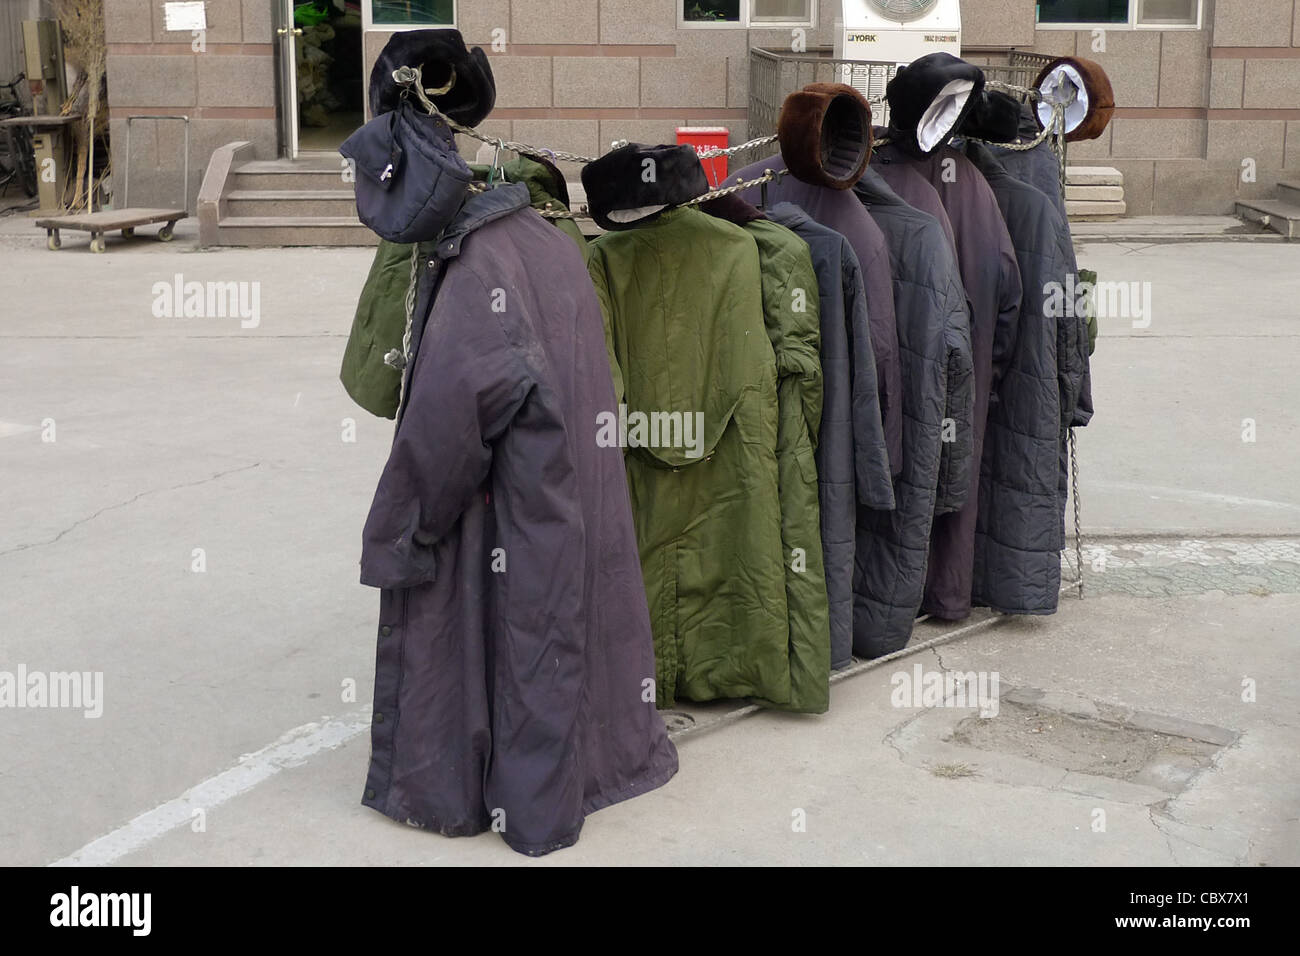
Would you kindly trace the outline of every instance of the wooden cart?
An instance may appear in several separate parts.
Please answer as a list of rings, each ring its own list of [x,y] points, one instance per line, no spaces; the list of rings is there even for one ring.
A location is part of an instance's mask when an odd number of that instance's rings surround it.
[[[37,219],[34,225],[47,230],[47,246],[52,251],[61,248],[60,230],[82,231],[91,233],[90,251],[101,254],[106,248],[105,235],[110,232],[120,232],[123,237],[133,237],[137,227],[161,222],[166,224],[155,234],[160,241],[170,241],[174,236],[174,227],[177,221],[187,217],[189,166],[190,120],[188,116],[178,115],[160,116],[132,115],[126,118],[125,166],[122,195],[124,208],[95,212],[54,216]],[[137,119],[178,120],[185,122],[184,145],[183,200],[181,208],[134,208],[129,205],[130,131],[132,121]]]

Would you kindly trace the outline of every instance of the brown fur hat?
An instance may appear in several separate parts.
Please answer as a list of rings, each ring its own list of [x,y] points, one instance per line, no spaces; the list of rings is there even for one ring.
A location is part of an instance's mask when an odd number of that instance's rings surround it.
[[[1115,104],[1112,86],[1104,69],[1094,61],[1078,57],[1060,57],[1049,64],[1041,71],[1033,86],[1046,95],[1052,87],[1052,80],[1058,72],[1071,82],[1082,81],[1087,101],[1086,114],[1080,106],[1067,108],[1066,121],[1067,143],[1099,138],[1107,127],[1113,115]],[[1050,109],[1044,111],[1041,104],[1038,113],[1040,125],[1045,126],[1050,119]]]
[[[848,190],[860,179],[870,159],[872,136],[872,115],[869,103],[859,91],[845,84],[815,83],[787,96],[783,104],[778,124],[778,135],[782,155],[791,174],[803,182],[838,190]]]

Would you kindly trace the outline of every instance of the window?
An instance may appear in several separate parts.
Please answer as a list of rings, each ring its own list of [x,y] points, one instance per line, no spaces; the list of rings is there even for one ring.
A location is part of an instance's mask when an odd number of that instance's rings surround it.
[[[454,0],[364,0],[370,15],[367,25],[380,26],[452,26],[455,22]]]
[[[1123,29],[1132,28],[1201,28],[1202,0],[1039,0],[1037,22],[1040,27],[1073,29],[1078,27],[1109,26]]]
[[[729,26],[736,27],[756,27],[815,26],[815,0],[680,0],[679,26],[688,27]]]

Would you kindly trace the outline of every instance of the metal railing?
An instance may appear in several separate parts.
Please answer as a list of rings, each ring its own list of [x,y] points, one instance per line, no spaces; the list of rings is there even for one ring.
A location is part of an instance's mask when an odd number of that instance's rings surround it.
[[[862,92],[872,104],[874,123],[888,126],[889,112],[884,96],[887,84],[898,71],[898,65],[890,62],[837,59],[829,48],[815,48],[802,55],[755,47],[750,50],[748,132],[750,139],[775,134],[782,103],[789,94],[813,82],[847,83]],[[1010,51],[1005,64],[979,64],[988,79],[1015,86],[1028,87],[1052,57],[1039,54]]]

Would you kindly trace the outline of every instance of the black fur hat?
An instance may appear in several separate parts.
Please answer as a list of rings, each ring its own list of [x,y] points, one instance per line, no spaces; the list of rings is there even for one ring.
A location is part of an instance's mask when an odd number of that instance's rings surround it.
[[[689,145],[662,145],[654,146],[632,143],[614,150],[584,167],[581,176],[591,216],[601,228],[612,231],[625,230],[654,221],[666,209],[699,197],[709,191],[709,183],[694,148]]]
[[[389,38],[372,69],[368,93],[371,115],[378,115],[396,108],[403,88],[393,80],[392,72],[400,66],[421,67],[424,88],[436,89],[446,85],[455,71],[455,83],[446,94],[430,97],[435,105],[445,114],[462,125],[474,127],[483,121],[495,106],[496,86],[486,55],[480,47],[468,49],[459,31],[452,29],[397,31]]]
[[[958,134],[997,143],[1011,143],[1017,141],[1021,117],[1021,102],[1009,94],[985,88],[958,128]]]
[[[889,137],[921,155],[928,156],[945,144],[956,132],[962,122],[979,101],[984,88],[985,78],[982,69],[947,53],[938,52],[924,56],[901,68],[885,89],[890,111]]]

